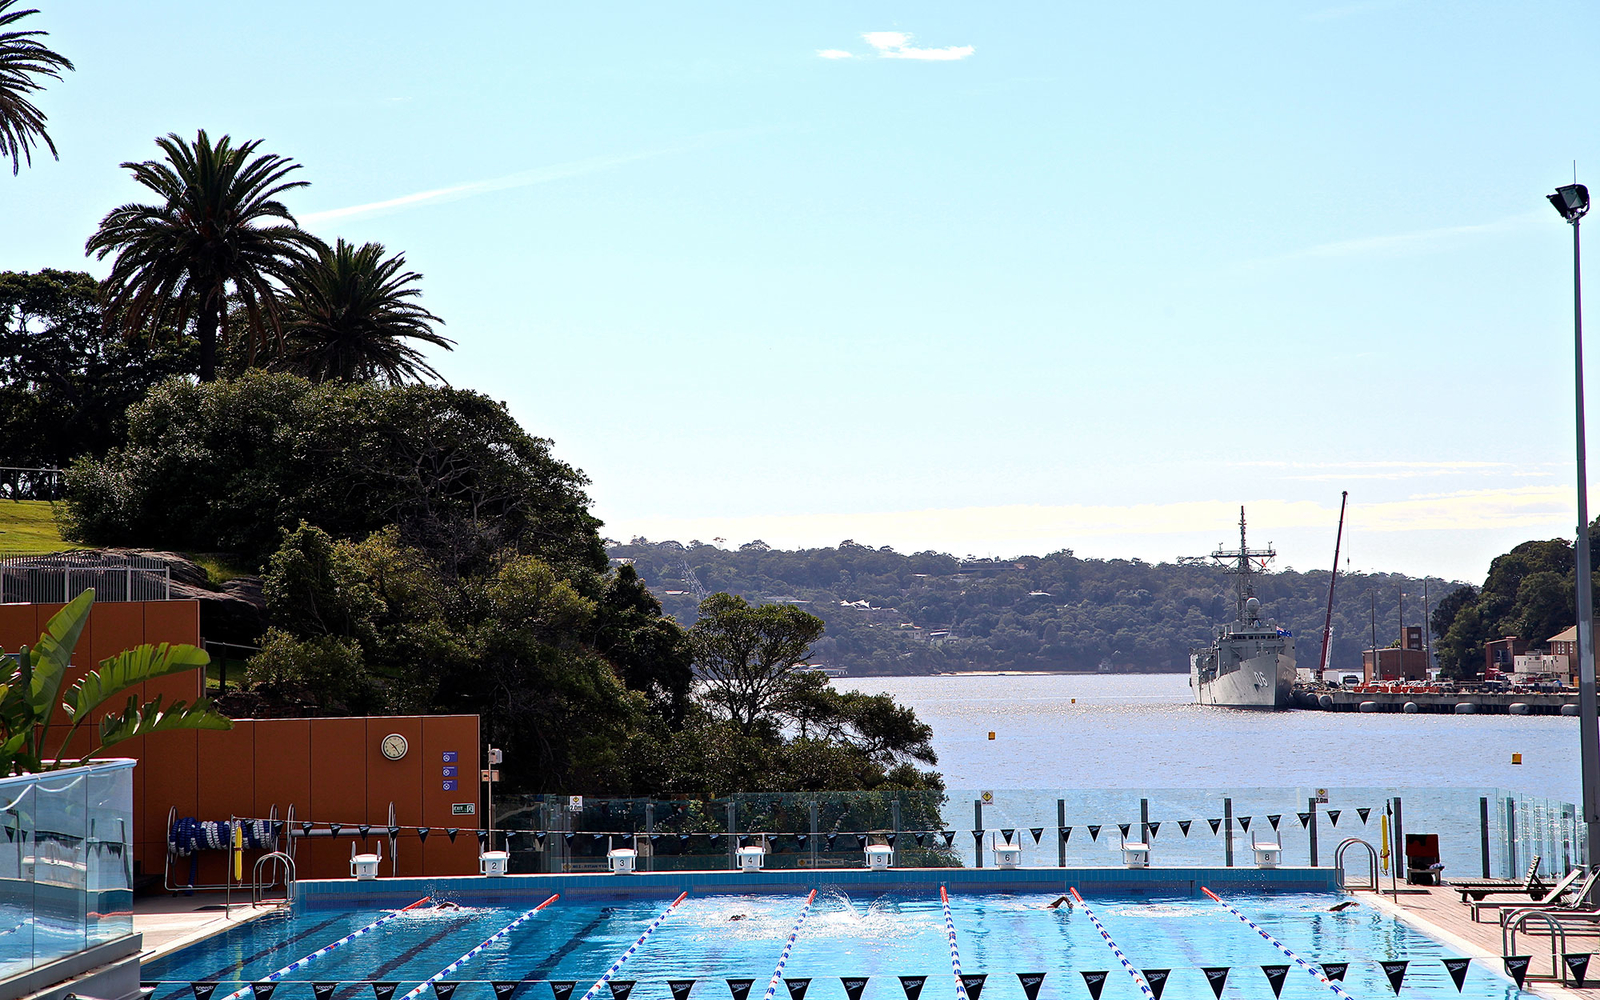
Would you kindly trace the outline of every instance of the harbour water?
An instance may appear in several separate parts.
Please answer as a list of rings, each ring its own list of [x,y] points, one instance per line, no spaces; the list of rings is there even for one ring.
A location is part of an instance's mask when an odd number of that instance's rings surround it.
[[[838,678],[839,689],[890,693],[933,727],[940,772],[951,789],[1350,787],[1391,788],[1496,788],[1573,803],[1581,796],[1576,718],[1332,713],[1309,711],[1259,712],[1194,705],[1186,674],[1125,675],[960,675]],[[1521,753],[1523,764],[1512,764],[1512,753]]]

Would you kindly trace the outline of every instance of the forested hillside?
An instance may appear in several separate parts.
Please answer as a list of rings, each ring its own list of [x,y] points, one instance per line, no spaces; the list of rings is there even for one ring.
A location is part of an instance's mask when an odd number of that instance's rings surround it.
[[[827,622],[827,635],[815,646],[813,662],[855,673],[922,673],[964,670],[1097,670],[1104,661],[1116,672],[1186,671],[1190,647],[1206,643],[1215,625],[1233,616],[1234,579],[1215,567],[1076,558],[1070,551],[998,561],[963,561],[941,553],[902,554],[847,542],[832,548],[782,551],[755,541],[732,551],[701,543],[634,541],[608,549],[613,559],[628,559],[671,615],[684,625],[694,622],[699,593],[727,591],[754,601],[798,602]],[[1379,646],[1397,639],[1402,591],[1407,624],[1422,625],[1424,581],[1397,574],[1357,574],[1340,577],[1334,613],[1334,643],[1329,669],[1359,670],[1362,649],[1371,644],[1374,597]],[[1270,573],[1256,577],[1256,591],[1269,615],[1295,634],[1297,655],[1304,666],[1317,662],[1328,589],[1328,571]],[[1426,581],[1430,604],[1462,585],[1434,578]]]

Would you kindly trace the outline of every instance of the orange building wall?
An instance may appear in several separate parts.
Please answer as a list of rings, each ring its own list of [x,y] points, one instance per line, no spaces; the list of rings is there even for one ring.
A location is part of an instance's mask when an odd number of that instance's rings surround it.
[[[444,829],[475,830],[483,820],[479,782],[480,736],[477,716],[400,717],[237,720],[229,732],[166,732],[117,745],[115,755],[140,760],[134,772],[135,867],[151,875],[163,871],[169,811],[203,820],[226,820],[232,817],[267,818],[274,806],[281,821],[294,806],[297,822],[344,823],[346,836],[297,838],[295,854],[298,878],[348,877],[351,842],[368,852],[384,839],[383,875],[393,871],[384,834],[391,802],[400,826],[399,875],[473,874],[479,847],[474,832],[462,833],[452,845]],[[200,643],[198,601],[96,603],[77,646],[78,655],[63,691],[99,661],[142,643]],[[61,605],[0,605],[0,648],[10,651],[34,642]],[[142,701],[160,694],[164,703],[191,701],[202,693],[199,672],[151,681],[138,692]],[[200,883],[224,880],[222,853],[201,855]],[[381,754],[381,740],[392,732],[406,737],[409,752],[397,762]],[[176,864],[175,881],[186,881],[190,866],[186,858]],[[354,829],[365,822],[375,831],[365,843]],[[472,815],[455,815],[454,804],[472,803]],[[425,843],[415,835],[419,825],[435,829]],[[89,749],[86,733],[72,747],[80,754]],[[444,778],[444,767],[457,768],[454,778]],[[445,780],[455,780],[455,791],[445,791]],[[255,852],[244,859],[247,875]]]

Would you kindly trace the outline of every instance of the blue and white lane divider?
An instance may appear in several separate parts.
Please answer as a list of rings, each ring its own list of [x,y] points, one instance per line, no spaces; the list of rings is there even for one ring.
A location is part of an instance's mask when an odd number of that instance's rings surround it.
[[[528,911],[463,955],[455,961],[405,994],[401,1000],[413,1000],[432,984],[441,980],[479,954],[496,941],[504,937],[517,927],[537,914],[541,910],[555,902],[559,898],[559,894],[551,896],[537,907]]]
[[[808,896],[788,938],[764,993],[763,1000],[774,1000],[777,987],[782,979],[782,974],[818,891],[813,889]]]
[[[593,1000],[633,954],[643,945],[646,940],[688,895],[686,890],[670,904],[644,931],[589,989],[583,996],[582,1000]]]
[[[287,975],[302,968],[317,959],[361,936],[370,932],[384,923],[424,903],[431,901],[432,896],[426,896],[404,908],[387,914],[332,943],[321,948],[262,978],[258,982],[275,982]],[[222,1000],[239,1000],[248,995],[254,996],[253,985],[247,985],[222,998]]]
[[[1141,973],[1130,962],[1074,887],[1070,890],[1080,908],[1088,918],[1111,950],[1118,961],[1133,979],[1147,1000],[1156,1000],[1155,996]]]
[[[1318,967],[1306,961],[1238,910],[1222,899],[1206,887],[1202,887],[1203,892],[1221,905],[1297,965],[1330,989],[1334,995],[1342,1000],[1355,1000],[1352,996],[1344,990]]]
[[[958,1000],[969,1000],[960,963],[956,933],[946,887],[940,886],[940,892],[955,983],[956,993]]]

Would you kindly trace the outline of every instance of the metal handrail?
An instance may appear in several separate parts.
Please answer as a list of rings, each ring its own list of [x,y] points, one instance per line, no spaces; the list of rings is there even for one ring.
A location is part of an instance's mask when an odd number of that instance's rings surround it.
[[[271,864],[278,864],[282,869],[285,894],[283,904],[292,903],[296,874],[295,864],[293,859],[283,851],[273,851],[259,857],[254,864],[252,872],[252,908],[263,905],[264,890],[275,883],[275,879],[263,880],[263,868]]]
[[[1502,924],[1502,954],[1507,958],[1516,954],[1516,933],[1519,926],[1525,927],[1526,921],[1531,918],[1541,918],[1551,931],[1551,948],[1552,978],[1559,978],[1564,987],[1568,981],[1567,969],[1560,956],[1566,953],[1565,928],[1549,911],[1526,909],[1517,912],[1515,916]]]
[[[1340,886],[1349,890],[1368,889],[1375,892],[1381,892],[1379,877],[1379,859],[1377,850],[1368,842],[1356,837],[1348,837],[1337,846],[1335,854],[1335,868],[1339,871]],[[1369,859],[1370,885],[1353,885],[1347,884],[1343,861],[1344,855],[1349,848],[1359,845],[1368,851]]]

